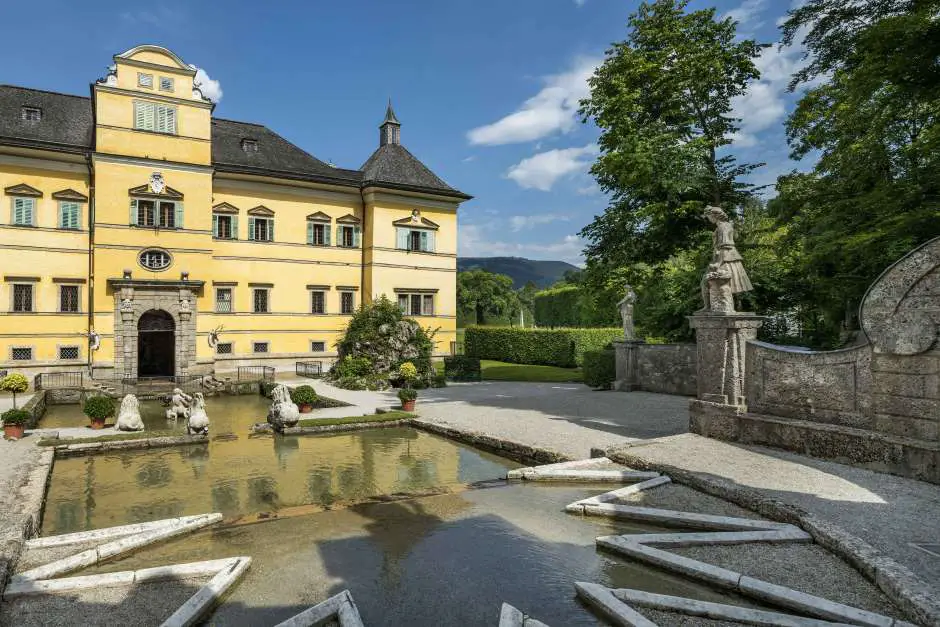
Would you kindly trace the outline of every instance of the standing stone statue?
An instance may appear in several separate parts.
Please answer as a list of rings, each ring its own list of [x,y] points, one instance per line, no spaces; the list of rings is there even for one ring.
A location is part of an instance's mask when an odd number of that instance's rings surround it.
[[[625,340],[631,341],[636,339],[635,329],[633,319],[633,315],[634,305],[636,301],[636,295],[629,284],[625,285],[625,295],[617,304],[622,321]]]
[[[193,435],[199,434],[203,435],[207,435],[209,430],[209,420],[205,408],[205,403],[203,394],[198,392],[194,394],[194,399],[187,425],[187,433]]]
[[[275,386],[272,392],[272,396],[273,402],[268,412],[267,421],[276,431],[280,432],[286,427],[291,427],[297,424],[300,418],[300,413],[297,405],[291,400],[288,388],[282,384]]]
[[[701,289],[704,306],[702,312],[734,313],[733,294],[751,291],[753,288],[742,262],[742,258],[735,246],[733,225],[724,210],[715,206],[708,206],[705,211],[705,217],[716,226],[713,236],[713,257],[701,283]]]
[[[131,394],[127,394],[122,400],[116,424],[116,428],[121,431],[142,431],[145,427],[140,414],[138,398]]]

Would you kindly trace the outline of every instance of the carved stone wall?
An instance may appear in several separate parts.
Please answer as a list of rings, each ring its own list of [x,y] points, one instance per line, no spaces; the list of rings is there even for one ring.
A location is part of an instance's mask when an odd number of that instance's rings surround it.
[[[174,340],[174,352],[175,376],[189,374],[196,367],[196,295],[190,286],[172,285],[165,286],[124,284],[114,290],[115,338],[114,377],[138,377],[138,324],[142,315],[149,310],[161,310],[169,313],[175,323]]]
[[[694,432],[719,438],[791,449],[809,454],[864,464],[880,470],[940,483],[940,237],[914,250],[885,271],[868,290],[860,309],[860,320],[867,339],[863,345],[843,350],[823,352],[796,350],[754,341],[748,341],[745,354],[745,403],[743,411],[693,401],[690,408],[690,429]],[[701,350],[698,363],[700,381],[703,367]]]
[[[697,389],[697,348],[695,344],[647,344],[641,341],[615,341],[617,378],[614,388],[620,391],[632,391],[639,390],[667,394],[695,396]]]

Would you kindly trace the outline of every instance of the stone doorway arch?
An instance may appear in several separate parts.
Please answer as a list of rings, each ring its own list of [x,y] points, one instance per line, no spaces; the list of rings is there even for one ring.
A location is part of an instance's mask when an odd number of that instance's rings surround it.
[[[138,341],[137,368],[139,378],[150,377],[171,377],[175,375],[176,331],[176,325],[172,315],[162,309],[152,309],[143,313],[137,323]]]

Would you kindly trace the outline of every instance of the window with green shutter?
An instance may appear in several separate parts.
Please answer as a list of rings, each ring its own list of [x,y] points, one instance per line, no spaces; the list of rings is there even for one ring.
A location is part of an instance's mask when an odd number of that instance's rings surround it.
[[[237,216],[222,214],[213,214],[213,237],[217,239],[237,239]]]
[[[310,220],[307,221],[307,243],[311,245],[320,246],[329,246],[331,238],[331,227],[329,223]]]
[[[12,197],[12,209],[11,224],[21,226],[35,226],[35,199],[24,197]]]
[[[255,241],[274,241],[274,220],[270,218],[249,217],[249,239]]]
[[[176,107],[163,104],[145,101],[134,101],[134,129],[152,131],[161,133],[176,134],[176,125],[177,121]]]
[[[80,229],[81,217],[81,206],[79,202],[63,201],[59,203],[59,229],[67,229],[76,230]]]

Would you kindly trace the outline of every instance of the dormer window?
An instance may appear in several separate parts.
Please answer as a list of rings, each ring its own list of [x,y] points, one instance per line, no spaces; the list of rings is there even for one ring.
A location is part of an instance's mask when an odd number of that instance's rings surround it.
[[[25,121],[37,122],[41,120],[42,115],[42,111],[39,107],[23,106],[21,109],[21,119]]]
[[[257,140],[253,139],[246,138],[242,139],[241,146],[243,151],[247,153],[258,153],[258,144]]]
[[[174,79],[167,77],[160,77],[160,91],[174,92]]]
[[[152,74],[137,72],[138,86],[153,89],[153,76]]]

